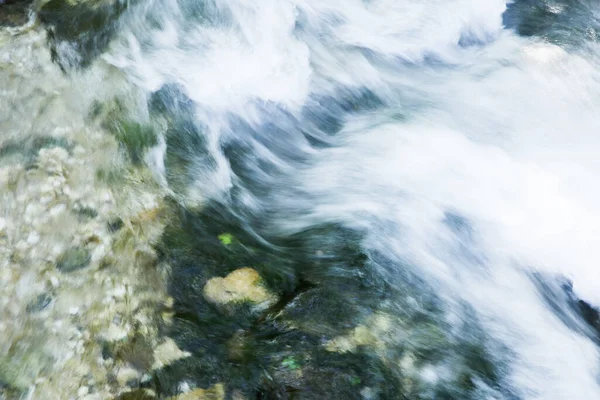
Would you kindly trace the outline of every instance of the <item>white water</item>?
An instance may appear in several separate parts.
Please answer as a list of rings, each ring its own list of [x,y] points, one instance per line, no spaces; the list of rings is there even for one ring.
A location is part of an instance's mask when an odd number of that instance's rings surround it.
[[[198,118],[209,127],[210,146],[221,167],[210,176],[198,170],[199,185],[226,191],[237,181],[217,147],[220,140],[244,134],[228,129],[226,113],[237,114],[258,130],[266,122],[281,122],[261,106],[286,110],[301,121],[303,107],[328,108],[328,103],[314,104],[319,99],[367,88],[381,98],[387,107],[353,116],[347,113],[344,129],[329,140],[335,147],[313,151],[297,134],[285,139],[289,147],[305,153],[308,160],[300,170],[257,143],[257,155],[279,166],[287,180],[273,202],[304,210],[303,218],[272,222],[279,229],[292,231],[322,221],[339,221],[368,230],[367,246],[381,251],[400,265],[405,260],[435,287],[451,309],[459,301],[467,301],[476,309],[488,334],[514,352],[508,374],[516,397],[530,399],[600,399],[598,349],[590,339],[569,329],[545,303],[529,277],[533,271],[570,278],[576,296],[600,307],[600,190],[598,186],[600,138],[600,70],[598,45],[583,43],[579,51],[567,50],[538,38],[523,38],[502,27],[502,14],[508,4],[499,0],[391,0],[219,1],[209,7],[222,23],[191,24],[189,4],[165,1],[142,6],[162,27],[150,30],[141,10],[130,16],[124,31],[103,59],[127,72],[135,83],[153,92],[166,83],[179,82],[198,106]],[[466,218],[474,231],[468,241],[449,230],[444,222],[447,211]],[[459,251],[461,243],[483,261],[474,262]],[[284,187],[293,186],[308,197],[289,197]],[[265,200],[248,199],[248,207],[263,207]]]

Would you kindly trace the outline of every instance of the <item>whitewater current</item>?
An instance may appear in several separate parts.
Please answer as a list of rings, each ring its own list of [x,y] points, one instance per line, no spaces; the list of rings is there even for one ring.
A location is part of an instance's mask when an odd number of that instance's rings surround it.
[[[162,1],[147,2],[130,15],[103,60],[126,72],[130,80],[151,94],[166,84],[175,84],[193,101],[195,118],[202,124],[210,163],[200,156],[194,166],[188,196],[201,195],[234,205],[243,215],[261,215],[263,229],[275,234],[292,233],[329,220],[365,232],[363,246],[374,254],[386,255],[379,269],[391,282],[402,279],[407,269],[443,299],[446,319],[459,330],[466,313],[474,312],[506,364],[506,393],[483,395],[535,399],[600,399],[598,347],[588,326],[566,305],[570,295],[600,307],[600,192],[598,188],[599,158],[600,50],[595,35],[600,7],[595,1],[539,2],[552,23],[542,24],[538,35],[519,35],[519,29],[535,29],[534,2],[523,1],[516,5],[502,0],[409,1],[375,0]],[[222,149],[232,142],[245,149],[235,170]],[[164,170],[160,148],[155,153],[155,169]],[[441,366],[429,379],[444,379]]]
[[[116,68],[149,104],[167,104],[180,118],[183,114],[197,129],[183,131],[185,178],[168,173],[168,134],[145,156],[161,182],[190,207],[214,202],[228,209],[252,235],[266,243],[273,237],[287,237],[327,223],[336,224],[361,234],[361,245],[380,277],[407,296],[397,299],[398,314],[421,307],[422,295],[439,303],[444,326],[458,338],[482,338],[500,371],[496,388],[475,381],[477,399],[600,399],[599,335],[580,313],[600,306],[600,133],[600,3],[592,0],[535,1],[473,0],[151,0],[134,3],[120,19],[115,36],[98,60],[108,67],[94,69],[94,85],[100,72]],[[451,379],[453,366],[451,355],[420,370],[421,379],[433,384]],[[473,335],[466,321],[474,321],[479,333]],[[62,58],[74,57],[65,43]],[[142,108],[141,119],[154,111]]]

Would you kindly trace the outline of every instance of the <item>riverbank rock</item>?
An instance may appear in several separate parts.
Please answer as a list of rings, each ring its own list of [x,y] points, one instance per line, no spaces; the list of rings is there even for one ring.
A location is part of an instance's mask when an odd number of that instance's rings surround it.
[[[277,296],[270,292],[264,285],[258,272],[251,268],[247,267],[233,271],[224,278],[216,277],[209,280],[205,285],[203,293],[205,298],[212,303],[219,305],[227,305],[245,302],[249,302],[260,308],[266,308],[277,301]]]

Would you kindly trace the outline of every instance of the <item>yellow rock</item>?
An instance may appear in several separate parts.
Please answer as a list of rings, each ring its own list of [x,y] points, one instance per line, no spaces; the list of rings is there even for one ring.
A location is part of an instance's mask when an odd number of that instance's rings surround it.
[[[278,298],[268,291],[261,283],[261,278],[257,271],[251,268],[246,267],[233,271],[224,278],[218,277],[210,279],[206,284],[203,292],[206,299],[216,304],[223,305],[247,301],[258,305],[267,306],[275,302]]]
[[[392,329],[392,323],[390,317],[381,313],[377,313],[369,318],[364,325],[359,325],[352,330],[349,334],[337,337],[327,342],[326,347],[327,351],[343,353],[353,352],[360,346],[368,346],[377,349],[384,349],[389,338],[387,337]]]
[[[184,358],[191,356],[191,353],[180,350],[175,342],[171,338],[167,338],[164,342],[156,347],[154,351],[154,363],[152,367],[153,370],[159,369],[167,365],[169,365],[178,360]]]
[[[174,397],[172,397],[168,400],[223,400],[225,397],[225,392],[223,384],[219,383],[207,389],[195,389],[189,392],[184,393]]]

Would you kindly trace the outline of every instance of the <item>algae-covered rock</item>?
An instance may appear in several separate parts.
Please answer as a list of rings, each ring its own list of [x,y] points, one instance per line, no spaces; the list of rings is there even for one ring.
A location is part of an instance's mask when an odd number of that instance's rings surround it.
[[[62,253],[57,260],[56,268],[62,272],[73,272],[84,268],[88,266],[91,260],[91,256],[90,251],[85,248],[81,247],[71,247]]]
[[[277,296],[269,292],[266,287],[262,284],[262,279],[256,270],[247,267],[233,271],[224,278],[218,277],[210,279],[205,285],[203,293],[205,298],[209,301],[218,305],[224,305],[243,302],[249,302],[262,307],[267,307],[277,301]]]
[[[170,398],[170,400],[223,400],[225,397],[225,392],[223,384],[218,383],[207,389],[201,389],[199,388]]]

